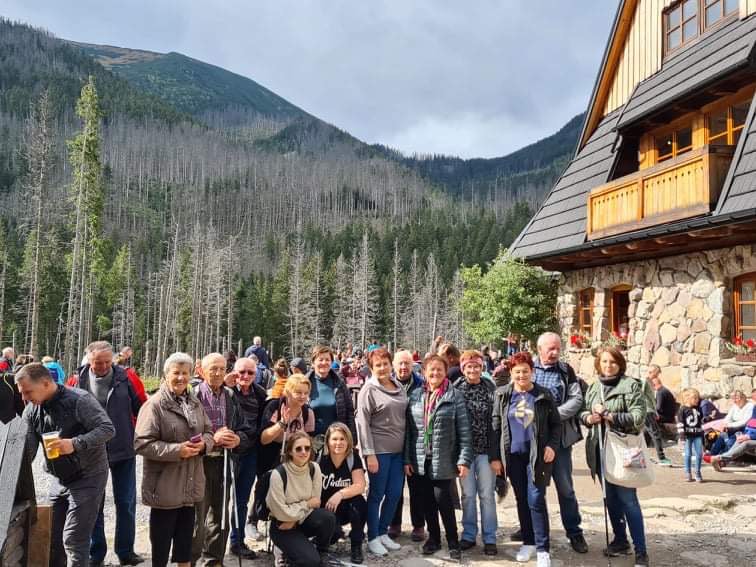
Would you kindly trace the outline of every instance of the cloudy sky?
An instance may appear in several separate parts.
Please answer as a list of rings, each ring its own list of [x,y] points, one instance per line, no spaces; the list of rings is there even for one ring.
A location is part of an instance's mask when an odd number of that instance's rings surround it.
[[[471,157],[500,156],[552,133],[586,107],[614,15],[617,0],[133,0],[1,0],[0,15],[42,27],[62,38],[163,52],[176,51],[250,77],[295,104],[367,142],[380,142],[409,153],[441,153]]]

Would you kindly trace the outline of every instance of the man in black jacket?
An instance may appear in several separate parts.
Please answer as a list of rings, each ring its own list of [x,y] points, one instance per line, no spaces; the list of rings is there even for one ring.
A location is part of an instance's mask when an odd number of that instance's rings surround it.
[[[245,545],[244,538],[248,504],[252,488],[256,478],[258,437],[263,408],[267,395],[266,390],[255,382],[257,369],[257,357],[242,357],[235,362],[233,371],[223,379],[226,384],[230,383],[229,376],[236,383],[234,387],[241,411],[249,427],[248,436],[250,440],[247,450],[239,455],[236,482],[236,502],[241,526],[237,526],[234,517],[230,536],[231,542],[231,553],[247,559],[254,559],[257,555]],[[250,522],[256,522],[255,518],[251,517]]]
[[[78,369],[70,384],[91,393],[105,410],[115,428],[115,435],[107,444],[108,459],[116,514],[114,548],[121,565],[138,565],[144,561],[134,550],[136,514],[136,455],[134,449],[134,425],[142,403],[129,380],[123,367],[113,364],[113,348],[109,342],[97,341],[88,345],[86,351],[88,363]],[[107,552],[107,541],[105,535],[103,502],[94,528],[90,550],[90,564],[95,567],[103,565]]]
[[[52,506],[51,567],[77,567],[89,565],[90,538],[103,498],[108,476],[108,461],[106,444],[114,435],[115,429],[104,409],[92,395],[85,391],[56,384],[46,367],[38,363],[32,363],[23,367],[14,378],[24,401],[29,402],[22,413],[29,426],[26,448],[32,460],[45,433],[58,432],[58,440],[45,442],[45,467],[53,477],[50,489],[50,499]]]
[[[211,423],[214,435],[214,444],[213,451],[203,457],[203,466],[206,479],[205,488],[205,498],[195,505],[196,518],[192,546],[192,564],[216,567],[223,565],[228,531],[221,523],[223,516],[223,508],[228,506],[230,493],[230,476],[226,492],[223,491],[224,463],[224,452],[229,450],[229,458],[246,452],[253,440],[249,427],[240,407],[237,392],[223,385],[226,372],[226,360],[220,353],[211,353],[202,359],[203,382],[197,387],[196,392]]]

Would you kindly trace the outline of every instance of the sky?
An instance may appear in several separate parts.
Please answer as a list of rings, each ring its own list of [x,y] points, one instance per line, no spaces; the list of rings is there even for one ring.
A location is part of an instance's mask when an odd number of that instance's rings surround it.
[[[448,154],[467,158],[501,156],[555,132],[573,116],[586,110],[617,6],[614,0],[121,0],[0,0],[0,15],[47,29],[60,38],[162,52],[174,51],[230,70],[255,80],[301,108],[367,142],[384,144],[408,154]]]

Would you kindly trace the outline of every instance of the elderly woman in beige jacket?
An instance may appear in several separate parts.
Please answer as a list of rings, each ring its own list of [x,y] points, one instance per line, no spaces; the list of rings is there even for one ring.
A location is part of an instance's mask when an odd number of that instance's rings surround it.
[[[211,424],[198,398],[187,389],[192,373],[193,359],[184,353],[174,353],[164,363],[164,377],[159,391],[145,402],[138,415],[135,432],[135,452],[143,457],[142,503],[151,508],[149,524],[153,567],[162,567],[168,564],[169,554],[173,545],[172,561],[183,567],[189,567],[191,560],[191,547],[195,513],[194,504],[203,499],[205,492],[205,482],[202,454],[212,449],[213,439]]]
[[[311,461],[312,441],[307,433],[300,430],[285,438],[283,463],[272,470],[266,503],[270,511],[270,536],[275,546],[283,551],[288,564],[292,567],[318,567],[329,562],[328,551],[336,524],[335,514],[320,506],[322,486],[322,476],[318,464]],[[314,543],[309,539],[314,537]]]

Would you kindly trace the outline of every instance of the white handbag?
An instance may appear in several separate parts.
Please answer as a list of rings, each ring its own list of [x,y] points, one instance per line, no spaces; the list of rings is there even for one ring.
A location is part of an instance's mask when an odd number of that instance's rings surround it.
[[[655,476],[654,470],[646,454],[647,447],[643,433],[636,434],[617,432],[607,426],[603,446],[604,450],[601,456],[604,462],[604,470],[607,481],[617,485],[629,488],[640,488],[648,486],[654,482]],[[600,388],[602,404],[604,404],[603,388]]]

